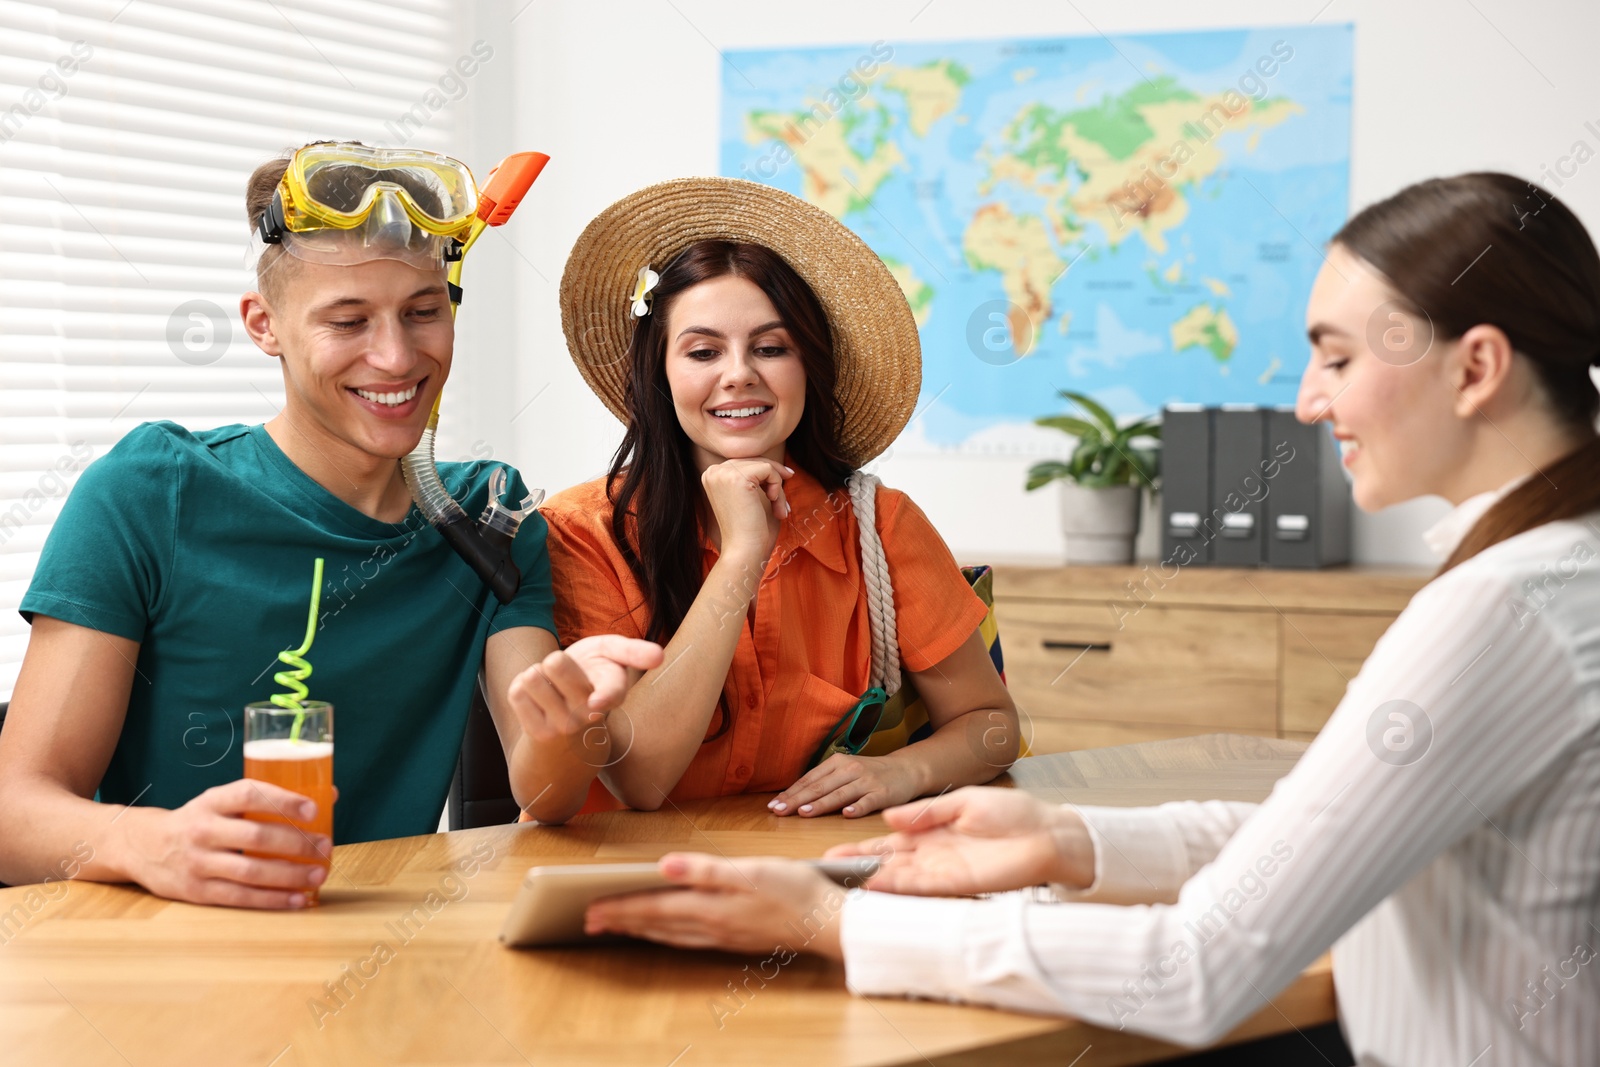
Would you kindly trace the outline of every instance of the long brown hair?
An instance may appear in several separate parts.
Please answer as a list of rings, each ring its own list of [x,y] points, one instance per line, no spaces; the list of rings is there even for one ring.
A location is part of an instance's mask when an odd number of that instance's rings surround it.
[[[1441,574],[1495,544],[1541,525],[1600,509],[1600,439],[1594,436],[1600,397],[1589,371],[1600,359],[1600,254],[1582,223],[1561,201],[1534,183],[1504,173],[1482,172],[1418,182],[1356,214],[1332,239],[1379,271],[1410,312],[1430,318],[1436,341],[1455,340],[1476,324],[1491,324],[1504,331],[1515,352],[1529,360],[1553,417],[1586,443],[1519,485],[1492,507],[1466,535],[1440,569]]]
[[[831,332],[824,310],[809,286],[779,255],[757,244],[707,240],[690,245],[660,272],[649,314],[638,321],[629,348],[630,373],[627,387],[628,427],[609,468],[606,487],[613,509],[611,524],[613,539],[644,594],[650,612],[646,637],[665,644],[680,626],[702,585],[700,502],[702,492],[690,440],[679,423],[666,376],[667,322],[674,301],[682,292],[705,281],[730,275],[747,279],[764,291],[795,343],[806,376],[804,411],[787,444],[792,460],[831,493],[843,487],[853,468],[841,456],[838,435],[844,413],[833,392],[837,376]]]

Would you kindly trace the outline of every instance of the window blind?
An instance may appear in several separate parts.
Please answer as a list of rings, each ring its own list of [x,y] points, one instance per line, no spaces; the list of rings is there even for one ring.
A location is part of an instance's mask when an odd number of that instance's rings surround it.
[[[453,152],[451,103],[467,76],[455,64],[468,56],[446,0],[52,0],[49,4],[0,0],[0,700],[10,699],[29,630],[17,612],[48,531],[82,468],[142,421],[172,419],[194,429],[268,420],[284,401],[279,365],[252,346],[238,317],[238,297],[253,286],[243,208],[244,181],[256,164],[312,139],[358,139],[378,145],[412,144]]]

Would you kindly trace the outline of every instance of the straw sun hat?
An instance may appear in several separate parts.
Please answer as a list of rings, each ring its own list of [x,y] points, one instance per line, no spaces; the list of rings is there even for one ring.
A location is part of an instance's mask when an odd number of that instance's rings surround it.
[[[685,178],[654,185],[630,194],[602,211],[583,231],[569,256],[560,287],[562,322],[570,353],[584,379],[615,416],[626,422],[627,353],[636,322],[631,310],[641,267],[660,272],[686,247],[706,238],[763,245],[778,254],[809,284],[824,309],[832,333],[837,370],[836,396],[845,414],[838,438],[845,458],[857,468],[885,450],[910,420],[921,385],[921,358],[917,328],[905,296],[883,261],[857,236],[827,213],[785,192],[744,180],[724,178]]]

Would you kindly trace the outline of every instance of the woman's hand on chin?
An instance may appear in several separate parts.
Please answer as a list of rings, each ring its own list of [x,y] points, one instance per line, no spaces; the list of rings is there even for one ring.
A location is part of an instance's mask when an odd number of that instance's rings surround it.
[[[765,561],[774,546],[781,520],[787,517],[790,509],[783,490],[783,482],[794,474],[791,468],[764,458],[724,460],[705,469],[701,475],[702,486],[719,528],[721,539],[721,556],[731,556],[743,554],[747,559]]]
[[[806,817],[841,811],[847,817],[858,817],[912,800],[922,791],[915,768],[906,760],[883,757],[870,757],[835,753],[769,802],[769,809],[779,815],[797,814]]]
[[[684,948],[717,949],[743,953],[808,952],[837,960],[842,958],[838,922],[846,891],[806,864],[791,860],[757,858],[732,860],[704,854],[675,852],[660,860],[660,873],[680,887],[604,899],[589,905],[584,926],[587,934],[616,933]]]

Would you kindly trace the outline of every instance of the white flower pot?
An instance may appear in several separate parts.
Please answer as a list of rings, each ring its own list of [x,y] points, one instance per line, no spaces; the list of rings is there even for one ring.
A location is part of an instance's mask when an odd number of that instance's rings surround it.
[[[1126,564],[1133,562],[1135,538],[1139,524],[1142,487],[1131,485],[1102,488],[1086,488],[1065,479],[1059,480],[1062,529],[1065,541],[1065,562],[1069,564]]]

